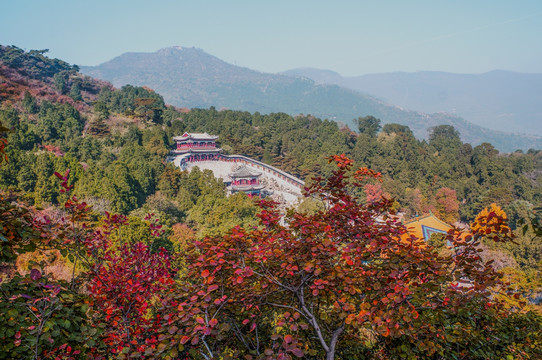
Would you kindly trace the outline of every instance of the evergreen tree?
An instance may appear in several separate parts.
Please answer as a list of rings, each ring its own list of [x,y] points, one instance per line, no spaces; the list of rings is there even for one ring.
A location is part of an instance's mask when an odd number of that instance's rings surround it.
[[[80,82],[75,80],[71,87],[69,92],[69,96],[74,100],[76,101],[80,101],[83,100],[81,93]]]
[[[62,94],[66,94],[68,86],[67,85],[68,76],[66,72],[59,72],[54,75],[53,78],[55,88]]]
[[[27,89],[24,93],[24,97],[22,102],[22,106],[24,110],[31,114],[35,114],[38,110],[39,108],[34,97],[32,97],[32,96],[28,90]]]

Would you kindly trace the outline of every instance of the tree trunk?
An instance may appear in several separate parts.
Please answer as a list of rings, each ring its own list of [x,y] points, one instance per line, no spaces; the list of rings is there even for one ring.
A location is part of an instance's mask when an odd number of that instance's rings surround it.
[[[342,333],[344,330],[344,323],[343,325],[333,332],[332,337],[329,344],[329,349],[326,353],[326,360],[334,360],[334,358],[336,346],[338,342],[339,337]]]

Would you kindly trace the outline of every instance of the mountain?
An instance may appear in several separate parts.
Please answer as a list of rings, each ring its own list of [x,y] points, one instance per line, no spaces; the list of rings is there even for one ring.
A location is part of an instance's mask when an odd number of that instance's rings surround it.
[[[369,96],[361,95],[356,92],[333,85],[317,85],[311,80],[281,75],[267,74],[229,64],[196,48],[173,47],[162,49],[154,53],[126,53],[110,61],[96,67],[81,67],[82,72],[97,78],[108,80],[118,87],[128,84],[149,86],[163,95],[166,101],[177,106],[206,108],[211,106],[265,113],[282,111],[293,114],[306,113],[347,122],[361,115],[365,108],[370,112],[377,102]]]
[[[282,74],[301,76],[314,80],[317,84],[333,84],[359,91],[369,93],[403,108],[431,113],[438,112],[452,113],[478,125],[500,131],[529,133],[542,135],[542,74],[526,74],[497,70],[482,74],[457,74],[442,72],[431,72],[425,71],[412,73],[398,72],[366,75],[353,77],[343,77],[338,73],[326,70],[303,68],[286,71]]]
[[[335,120],[356,128],[353,120],[361,116],[372,115],[381,119],[383,123],[398,123],[409,126],[418,138],[425,138],[429,127],[444,124],[453,125],[460,133],[464,141],[474,144],[489,142],[502,151],[510,152],[517,149],[542,148],[542,137],[505,133],[491,130],[472,124],[457,116],[443,113],[430,114],[414,111],[408,111],[396,106],[390,105],[368,94],[331,84],[317,84],[312,79],[280,74],[268,74],[229,64],[196,48],[171,47],[162,49],[152,53],[126,53],[98,66],[90,67],[82,66],[80,71],[91,76],[110,81],[118,87],[128,84],[150,87],[159,92],[167,102],[177,106],[192,108],[206,108],[211,106],[262,113],[285,112],[293,115],[302,113]]]

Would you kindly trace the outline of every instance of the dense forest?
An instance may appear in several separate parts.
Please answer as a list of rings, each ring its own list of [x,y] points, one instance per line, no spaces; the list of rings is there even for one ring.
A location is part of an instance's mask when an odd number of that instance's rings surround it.
[[[466,359],[504,358],[533,359],[541,355],[542,248],[540,218],[542,154],[539,150],[501,154],[489,142],[474,147],[461,141],[456,129],[445,124],[431,129],[428,141],[418,141],[408,127],[398,124],[380,125],[380,120],[371,116],[356,118],[356,130],[308,115],[266,114],[214,109],[180,109],[165,104],[162,97],[149,88],[128,85],[118,89],[79,73],[77,67],[45,56],[46,50],[26,52],[15,47],[0,46],[0,110],[2,162],[0,166],[1,247],[0,358],[164,358],[253,358]],[[172,137],[188,131],[216,134],[226,154],[243,154],[280,168],[306,180],[309,197],[297,208],[281,215],[268,203],[263,208],[243,194],[227,197],[222,182],[207,171],[184,172],[165,161],[173,145]],[[407,247],[401,220],[429,213],[469,231],[473,241],[464,241],[464,235],[450,234],[423,245],[411,239]],[[466,278],[479,281],[470,292],[456,285]],[[369,242],[356,248],[345,239],[363,239]],[[351,162],[374,171],[354,172]],[[265,263],[271,277],[257,272]],[[306,297],[299,289],[306,285],[312,295]],[[289,226],[278,225],[281,216],[286,216]],[[446,242],[455,244],[455,257]],[[271,239],[283,239],[273,246]]]

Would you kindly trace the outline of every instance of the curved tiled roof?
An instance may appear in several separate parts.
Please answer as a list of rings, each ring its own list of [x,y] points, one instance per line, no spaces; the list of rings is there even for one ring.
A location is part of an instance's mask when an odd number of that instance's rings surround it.
[[[229,174],[230,179],[231,178],[237,178],[254,177],[258,177],[262,174],[259,172],[252,171],[244,164],[241,166],[235,171]]]
[[[176,141],[192,139],[190,140],[215,140],[219,137],[215,135],[211,135],[205,132],[206,133],[189,133],[185,132],[182,136],[174,136],[172,139]]]
[[[260,190],[264,189],[264,185],[255,185],[248,184],[244,185],[231,185],[231,190],[240,191]]]

